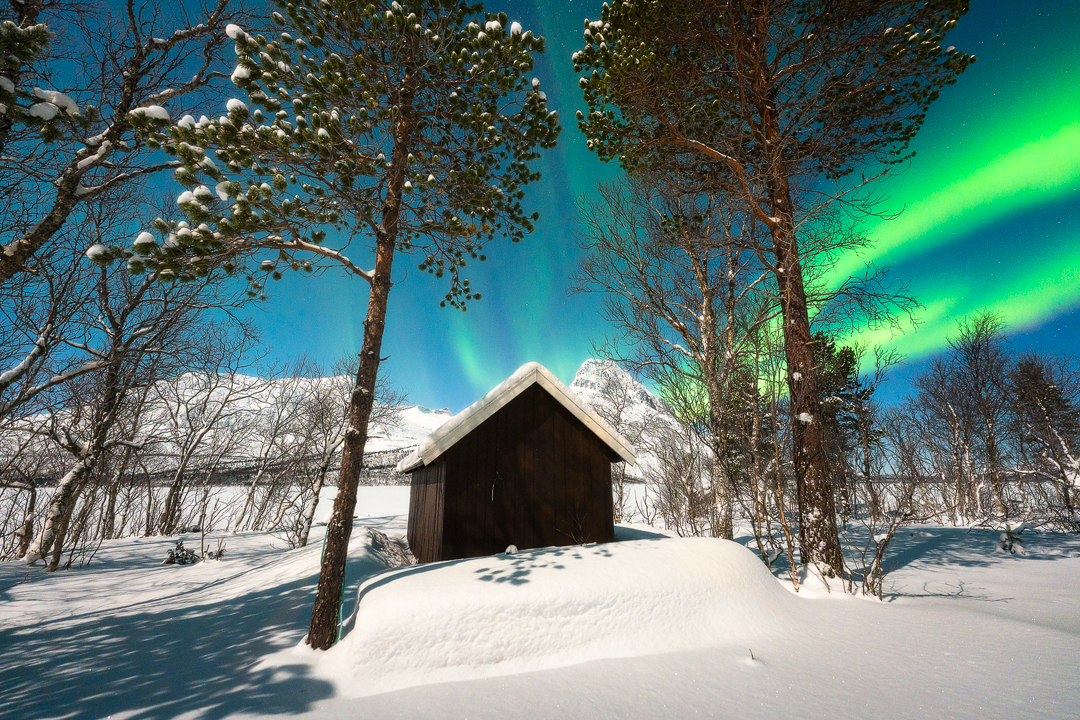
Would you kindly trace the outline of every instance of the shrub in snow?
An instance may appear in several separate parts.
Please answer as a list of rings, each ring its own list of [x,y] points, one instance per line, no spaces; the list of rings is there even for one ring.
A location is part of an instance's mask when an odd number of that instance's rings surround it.
[[[996,547],[999,552],[1015,555],[1025,556],[1026,552],[1023,546],[1023,541],[1020,535],[1026,527],[1026,523],[1014,530],[1008,523],[1004,532],[1000,534]]]
[[[407,542],[404,538],[391,538],[385,534],[373,528],[368,528],[369,543],[373,555],[385,564],[389,568],[400,567],[417,564],[417,560],[410,551]]]
[[[215,549],[208,545],[204,547],[204,551],[203,554],[204,558],[212,560],[219,560],[223,559],[225,552],[225,544],[223,539],[218,540],[217,548]]]
[[[182,540],[178,540],[174,548],[169,550],[167,558],[162,564],[167,565],[173,564],[178,565],[189,565],[198,562],[199,558],[195,553],[185,548]]]

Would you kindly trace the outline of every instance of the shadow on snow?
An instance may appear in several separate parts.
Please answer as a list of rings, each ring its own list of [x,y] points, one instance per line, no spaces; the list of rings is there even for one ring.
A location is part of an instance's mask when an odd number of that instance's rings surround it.
[[[315,569],[303,577],[223,600],[162,609],[153,602],[137,602],[122,608],[0,630],[0,685],[3,689],[0,720],[21,720],[59,717],[88,720],[119,714],[134,720],[157,720],[182,715],[211,720],[237,713],[288,715],[311,710],[314,702],[334,695],[332,684],[309,676],[305,664],[256,669],[263,657],[299,643],[307,629],[318,575]],[[385,567],[365,553],[348,564],[343,612],[347,617],[355,608],[358,584]],[[377,525],[380,518],[367,518],[363,523]]]

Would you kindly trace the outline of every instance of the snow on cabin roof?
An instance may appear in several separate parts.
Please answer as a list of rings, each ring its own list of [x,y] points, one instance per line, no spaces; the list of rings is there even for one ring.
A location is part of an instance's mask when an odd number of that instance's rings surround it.
[[[547,369],[538,363],[530,361],[476,402],[449,420],[424,439],[416,450],[400,461],[395,469],[399,472],[406,473],[430,464],[461,439],[502,408],[533,384],[538,384],[588,428],[622,459],[631,464],[636,461],[636,454],[630,443],[592,411],[583,405],[578,397]]]

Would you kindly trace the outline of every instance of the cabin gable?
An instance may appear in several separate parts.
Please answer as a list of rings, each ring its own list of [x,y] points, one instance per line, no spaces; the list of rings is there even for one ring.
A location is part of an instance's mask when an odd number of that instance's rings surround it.
[[[610,462],[621,459],[617,453],[539,383],[529,386],[445,450],[434,463],[413,472],[409,537],[419,561],[424,562],[488,555],[504,551],[511,543],[521,549],[592,542],[606,542],[614,539]],[[436,505],[430,509],[412,505]]]

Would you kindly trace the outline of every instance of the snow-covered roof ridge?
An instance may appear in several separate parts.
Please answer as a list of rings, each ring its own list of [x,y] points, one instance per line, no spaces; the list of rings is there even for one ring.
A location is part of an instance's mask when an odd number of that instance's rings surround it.
[[[431,463],[457,442],[532,385],[538,384],[587,427],[621,458],[632,465],[636,460],[636,453],[629,442],[590,409],[564,384],[545,367],[534,361],[522,366],[509,377],[467,408],[449,420],[425,438],[415,450],[397,464],[397,471],[403,473],[411,471]]]

